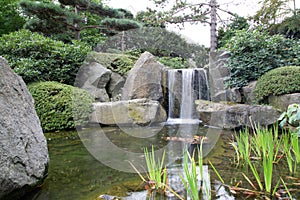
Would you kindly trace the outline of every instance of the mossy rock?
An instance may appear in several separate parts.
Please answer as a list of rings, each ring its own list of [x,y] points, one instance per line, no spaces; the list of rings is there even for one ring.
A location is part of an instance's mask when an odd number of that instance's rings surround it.
[[[282,67],[274,69],[268,72],[261,77],[258,81],[255,89],[254,92],[256,100],[259,103],[268,103],[268,97],[272,95],[275,96],[294,93],[300,92],[300,67],[298,66],[285,66],[287,67]]]
[[[92,111],[92,105],[93,99],[89,93],[83,90],[69,85],[63,84],[56,82],[40,82],[28,85],[28,88],[34,99],[35,103],[34,103],[37,114],[39,116],[43,130],[46,132],[61,130],[73,129],[77,126],[83,126],[88,122],[89,116]]]
[[[136,56],[125,54],[104,53],[94,52],[90,52],[87,56],[85,62],[89,63],[90,62],[96,62],[113,71],[121,75],[127,75],[128,72],[133,68],[135,63],[138,59],[138,57]]]

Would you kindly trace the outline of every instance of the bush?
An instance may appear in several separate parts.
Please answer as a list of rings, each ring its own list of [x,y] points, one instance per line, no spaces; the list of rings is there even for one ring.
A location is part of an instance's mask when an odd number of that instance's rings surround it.
[[[228,50],[231,55],[228,61],[228,66],[231,71],[231,77],[227,80],[226,85],[230,87],[241,87],[246,85],[250,82],[259,78],[268,71],[272,69],[284,66],[300,65],[300,41],[284,38],[283,36],[277,35],[271,36],[258,30],[252,32],[242,31],[238,31],[235,36],[228,41],[226,50]]]
[[[256,87],[254,91],[256,98],[257,102],[260,103],[265,103],[267,102],[267,98],[271,95],[280,95],[292,93],[300,92],[300,67],[298,66],[289,66],[285,67],[282,67],[269,71],[258,80]]]
[[[82,45],[65,44],[60,41],[56,41],[38,34],[36,33],[32,33],[27,30],[22,30],[20,31],[11,33],[7,35],[3,35],[0,39],[0,55],[4,56],[9,62],[14,71],[22,77],[26,83],[41,81],[55,81],[71,85],[73,85],[78,70],[82,64],[87,54],[91,49]]]
[[[96,62],[100,64],[114,72],[118,73],[121,75],[127,75],[127,74],[133,67],[135,63],[138,59],[138,57],[133,55],[125,54],[109,53],[95,52],[91,52],[87,55],[86,62]]]
[[[81,89],[72,86],[59,83],[55,82],[41,82],[37,83],[29,84],[28,88],[34,99],[36,112],[40,119],[42,127],[45,132],[68,129],[73,129],[77,126],[81,126],[87,123],[89,115],[92,110],[91,103],[94,101],[89,93]]]

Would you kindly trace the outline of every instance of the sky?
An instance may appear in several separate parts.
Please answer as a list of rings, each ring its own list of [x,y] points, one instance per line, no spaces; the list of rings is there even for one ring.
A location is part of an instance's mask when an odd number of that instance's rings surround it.
[[[210,45],[210,30],[208,25],[199,24],[193,25],[185,24],[184,30],[181,30],[175,26],[168,26],[168,29],[180,34],[189,41],[204,45],[204,46],[209,47]],[[254,14],[260,7],[258,4],[259,0],[219,0],[218,2],[222,8],[222,9],[237,13],[241,16],[249,16]],[[116,8],[124,8],[130,10],[134,15],[139,11],[144,10],[148,7],[155,8],[151,1],[147,0],[106,0],[105,3],[110,6]],[[219,12],[222,18],[228,18],[229,16],[224,13]]]

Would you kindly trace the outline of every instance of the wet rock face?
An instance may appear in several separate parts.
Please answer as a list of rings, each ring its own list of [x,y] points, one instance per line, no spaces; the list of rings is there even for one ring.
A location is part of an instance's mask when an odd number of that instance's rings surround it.
[[[39,120],[35,111],[33,99],[22,79],[13,72],[4,58],[0,57],[0,173],[0,199],[15,199],[20,196],[33,189],[38,185],[42,183],[43,179],[46,177],[49,160],[46,140],[42,131]]]

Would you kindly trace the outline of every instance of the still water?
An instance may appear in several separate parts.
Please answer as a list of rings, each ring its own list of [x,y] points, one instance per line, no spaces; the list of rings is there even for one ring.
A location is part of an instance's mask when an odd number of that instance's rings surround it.
[[[178,167],[182,158],[182,150],[185,144],[188,144],[194,135],[203,136],[207,139],[203,146],[203,150],[205,158],[205,162],[209,160],[213,163],[227,184],[235,185],[242,180],[242,186],[249,187],[242,175],[242,171],[246,173],[248,169],[239,170],[232,164],[234,152],[228,143],[232,141],[232,132],[224,131],[217,129],[210,129],[195,125],[173,125],[169,126],[162,126],[137,128],[129,127],[104,127],[92,128],[81,131],[49,133],[46,134],[50,157],[49,174],[43,185],[38,189],[24,198],[26,200],[93,200],[98,198],[102,194],[108,194],[114,196],[125,197],[127,196],[126,200],[140,199],[145,199],[146,194],[143,190],[143,184],[138,175],[134,171],[128,161],[132,163],[141,171],[145,170],[145,164],[143,154],[145,148],[150,149],[153,144],[158,156],[162,149],[166,151],[166,162],[170,172],[176,174],[169,180],[176,183],[180,181],[179,176]],[[229,194],[228,188],[219,188],[217,182],[218,178],[210,168],[209,174],[212,185],[212,190],[215,190],[213,199],[223,200],[224,199],[242,199],[245,197],[234,197]],[[187,148],[193,148],[193,145],[187,145]],[[278,171],[282,171],[283,166],[280,166]]]

